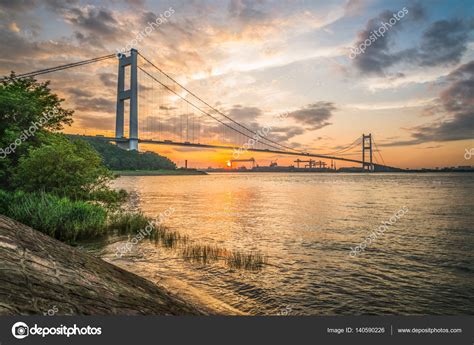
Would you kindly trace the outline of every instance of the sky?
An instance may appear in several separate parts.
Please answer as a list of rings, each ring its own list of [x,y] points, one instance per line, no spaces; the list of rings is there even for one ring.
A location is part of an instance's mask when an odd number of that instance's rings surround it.
[[[346,147],[363,134],[371,133],[385,164],[405,168],[473,165],[474,158],[466,159],[466,151],[474,150],[474,2],[470,0],[446,1],[387,1],[365,0],[315,1],[267,1],[263,0],[195,1],[108,0],[101,1],[60,0],[0,0],[0,74],[5,75],[12,71],[21,73],[110,54],[132,46],[157,66],[221,112],[257,131],[272,123],[268,138],[305,152],[328,153]],[[114,135],[117,63],[115,58],[103,62],[38,77],[40,81],[51,80],[51,89],[65,99],[65,106],[75,110],[73,126],[64,130],[68,133]],[[141,137],[153,138],[153,122],[161,131],[189,115],[188,120],[200,118],[187,104],[157,87],[144,75],[140,80],[139,110]],[[151,150],[167,156],[182,166],[186,158],[190,167],[221,167],[233,156],[231,151],[152,145],[141,145],[140,150]],[[261,166],[276,160],[281,165],[293,164],[295,157],[247,152],[238,158],[255,158]],[[201,130],[218,144],[218,128],[207,121]],[[349,158],[361,159],[360,147],[347,153]],[[159,24],[147,29],[152,21]],[[151,65],[141,65],[151,72]],[[187,99],[190,94],[180,92]]]

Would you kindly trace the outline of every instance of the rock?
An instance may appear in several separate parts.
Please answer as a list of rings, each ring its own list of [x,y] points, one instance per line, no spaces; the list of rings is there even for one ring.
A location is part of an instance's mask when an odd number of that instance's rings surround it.
[[[63,243],[0,214],[0,315],[143,315],[187,315],[208,314],[205,310],[181,299],[149,281]]]

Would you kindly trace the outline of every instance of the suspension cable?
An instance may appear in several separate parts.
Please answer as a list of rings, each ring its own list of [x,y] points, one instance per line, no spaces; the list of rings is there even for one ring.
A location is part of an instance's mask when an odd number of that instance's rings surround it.
[[[376,151],[379,155],[382,161],[384,166],[386,166],[386,165],[380,150],[378,148],[375,141],[374,137],[372,135],[372,139],[374,143],[374,145],[376,149]]]
[[[214,116],[203,110],[199,107],[194,104],[183,97],[166,85],[161,82],[149,73],[142,68],[142,67],[139,66],[137,67],[151,78],[157,82],[171,92],[199,111],[217,121],[226,127],[227,127],[241,134],[250,139],[255,139],[237,129],[236,129],[222,121],[218,119]],[[269,144],[266,143],[264,144],[268,146],[279,150],[281,149],[278,147],[273,146]]]
[[[112,58],[116,56],[115,54],[110,54],[104,56],[72,63],[67,64],[53,67],[25,73],[11,77],[5,77],[0,80],[2,82],[6,80],[13,79],[18,79],[22,78],[33,77],[39,75],[45,74],[70,68],[89,64],[105,60]]]
[[[351,149],[357,145],[361,139],[359,136],[357,139],[348,146],[344,148],[335,151],[333,152],[323,154],[325,155],[332,155],[342,153],[347,151]]]
[[[210,104],[199,97],[162,70],[145,57],[139,52],[138,54],[147,62],[168,78],[186,91],[193,96],[199,100],[213,110],[219,114],[223,116],[232,122],[250,132],[253,134],[258,135],[257,132],[254,131],[241,124],[219,110],[212,106]],[[284,145],[267,138],[261,138],[267,141],[282,147],[299,153],[303,153],[304,152]],[[270,145],[265,143],[265,145],[272,146]]]

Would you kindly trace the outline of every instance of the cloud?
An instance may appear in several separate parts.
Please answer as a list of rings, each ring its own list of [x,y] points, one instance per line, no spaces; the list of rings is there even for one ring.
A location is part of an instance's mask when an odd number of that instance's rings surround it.
[[[412,139],[403,141],[397,141],[384,144],[380,146],[398,146],[413,145],[428,142],[437,142],[474,139],[474,60],[459,67],[448,75],[446,79],[450,84],[441,92],[437,101],[435,109],[443,108],[448,117],[443,120],[439,120],[434,122],[415,127],[410,129]]]
[[[89,32],[100,35],[110,35],[115,32],[115,28],[118,22],[114,17],[111,11],[104,8],[97,8],[93,6],[87,6],[83,7],[76,7],[68,9],[66,16],[68,22]]]
[[[82,115],[78,119],[79,125],[83,128],[91,128],[95,130],[110,130],[115,128],[115,115],[108,115],[104,116],[104,115],[99,116],[87,115]]]
[[[243,0],[231,0],[229,4],[229,15],[234,18],[238,18],[239,20],[246,21],[258,21],[262,19],[266,14],[262,11],[263,10],[256,8],[263,4],[263,1]]]
[[[385,69],[405,59],[412,57],[415,53],[415,49],[408,49],[395,53],[391,51],[398,31],[403,30],[401,29],[411,21],[417,21],[424,17],[424,11],[420,6],[416,5],[407,9],[408,13],[402,17],[394,24],[389,27],[388,24],[386,31],[382,37],[376,37],[375,41],[371,42],[364,52],[357,56],[353,61],[356,68],[362,72],[383,75]],[[370,40],[371,35],[376,36],[373,32],[377,32],[381,33],[380,29],[383,23],[391,24],[389,19],[393,19],[395,11],[386,10],[375,17],[370,19],[366,24],[365,29],[358,33],[357,40],[354,46],[358,47],[363,44],[365,40]]]
[[[68,88],[67,90],[69,94],[70,94],[75,98],[88,98],[93,97],[94,93],[93,92],[82,89],[76,88]]]
[[[95,112],[113,113],[115,109],[115,102],[109,98],[99,97],[95,97],[95,93],[86,89],[80,88],[69,88],[65,90],[71,95],[67,98],[73,101],[76,106],[76,109],[80,111]]]
[[[453,19],[449,21],[442,20],[434,22],[423,34],[418,56],[421,65],[428,66],[433,66],[447,64],[454,64],[459,63],[462,56],[467,49],[467,44],[469,37],[469,29],[467,24],[458,19]]]
[[[120,20],[116,19],[116,14],[112,11],[104,7],[98,7],[91,5],[86,6],[64,7],[61,12],[66,23],[70,24],[74,32],[74,36],[78,40],[80,44],[98,48],[104,48],[111,43],[117,43],[121,39],[130,35],[130,32],[122,29],[123,25],[127,24],[126,16]]]
[[[305,133],[305,130],[303,128],[296,126],[287,126],[283,127],[272,127],[269,136],[272,140],[277,142],[282,143],[291,139],[294,137]]]
[[[239,105],[234,105],[231,109],[227,111],[228,116],[229,116],[233,119],[240,122],[253,122],[263,113],[262,110],[256,107],[250,107]]]
[[[109,113],[114,112],[115,108],[115,102],[109,98],[99,97],[93,98],[76,98],[75,101],[76,105],[76,109],[80,111],[87,111],[102,112]]]
[[[117,85],[117,75],[115,75],[111,73],[103,73],[99,75],[99,78],[104,85],[104,86],[111,87],[116,87]]]
[[[398,32],[411,22],[418,21],[425,17],[423,7],[416,5],[408,9],[408,14],[386,31],[383,37],[379,37],[367,47],[364,53],[359,54],[353,61],[354,65],[359,71],[372,74],[385,75],[387,69],[401,62],[423,66],[453,65],[459,63],[463,54],[467,49],[469,39],[470,26],[467,22],[457,19],[435,21],[424,31],[418,45],[398,51],[392,51],[396,45],[396,37]],[[368,21],[365,29],[358,34],[358,39],[354,46],[358,47],[369,38],[373,31],[380,28],[382,22],[387,22],[394,14],[390,11],[385,11]]]
[[[332,117],[332,112],[337,109],[334,104],[335,103],[329,102],[321,101],[316,103],[308,105],[298,110],[289,113],[288,117],[293,119],[297,122],[308,127],[309,129],[314,130],[320,129],[331,124],[328,120]]]
[[[349,0],[344,7],[344,12],[345,16],[351,16],[360,15],[365,7],[366,5],[364,0]]]
[[[0,9],[7,11],[17,11],[19,12],[33,9],[37,4],[37,1],[33,0],[24,0],[20,1],[16,0],[8,0],[0,2]]]

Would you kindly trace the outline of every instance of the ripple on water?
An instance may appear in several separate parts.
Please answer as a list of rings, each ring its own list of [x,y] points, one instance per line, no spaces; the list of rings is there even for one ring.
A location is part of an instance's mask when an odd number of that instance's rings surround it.
[[[142,258],[129,263],[129,268],[147,277],[165,276],[178,278],[241,310],[254,314],[327,315],[394,314],[474,314],[474,218],[472,208],[474,201],[474,174],[241,174],[197,176],[122,177],[115,182],[116,187],[136,191],[133,203],[153,218],[171,206],[175,210],[164,224],[197,241],[219,245],[232,250],[258,250],[268,257],[270,264],[258,272],[231,269],[218,264],[202,266],[187,262],[171,251],[140,243]],[[388,221],[404,205],[409,211],[375,240],[356,258],[349,257],[350,248],[358,245],[384,221]]]

